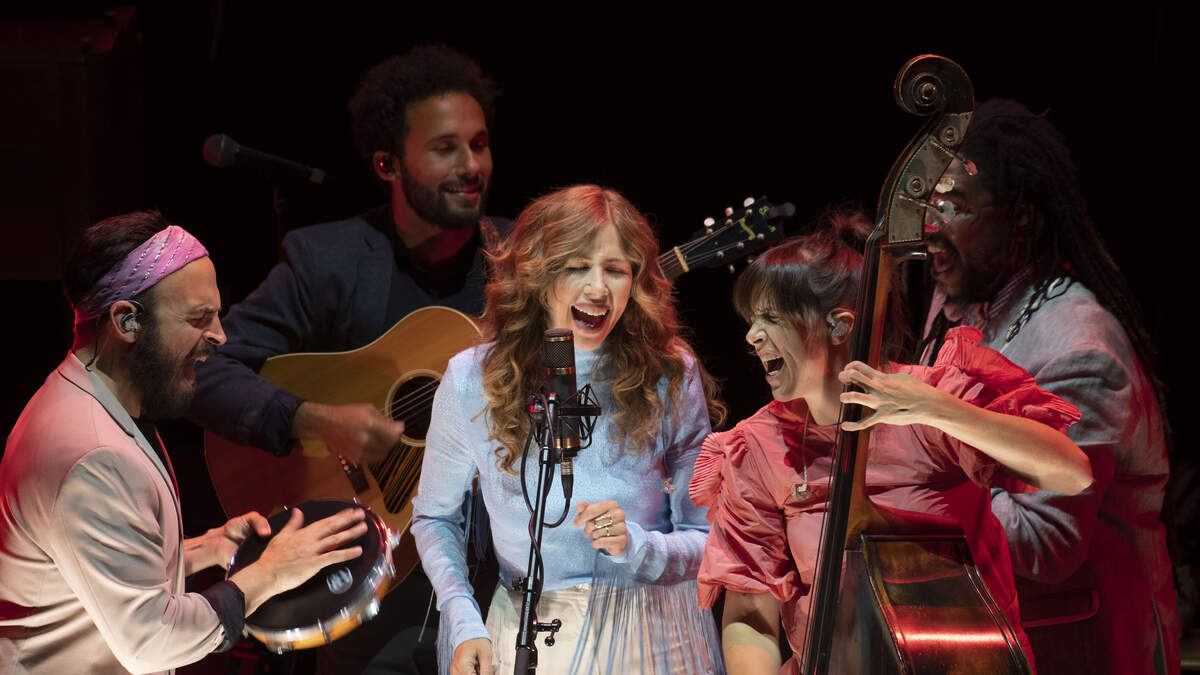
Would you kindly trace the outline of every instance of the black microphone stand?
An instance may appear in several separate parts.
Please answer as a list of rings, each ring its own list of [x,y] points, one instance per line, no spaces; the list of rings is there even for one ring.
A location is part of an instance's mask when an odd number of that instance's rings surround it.
[[[541,547],[546,507],[546,501],[553,479],[553,467],[559,461],[554,442],[558,432],[558,402],[552,392],[548,397],[540,393],[530,406],[531,424],[536,425],[539,439],[539,471],[535,499],[530,522],[530,533],[531,539],[526,578],[515,581],[513,586],[523,594],[519,631],[517,636],[514,675],[523,675],[536,672],[537,660],[536,636],[540,632],[550,632],[545,641],[547,647],[554,644],[554,636],[563,624],[559,618],[547,623],[537,622],[536,609],[540,596],[544,579],[544,571],[541,559]]]

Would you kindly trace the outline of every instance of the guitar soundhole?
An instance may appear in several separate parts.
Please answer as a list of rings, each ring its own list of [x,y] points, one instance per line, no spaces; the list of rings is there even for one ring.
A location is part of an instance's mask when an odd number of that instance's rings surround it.
[[[395,391],[391,403],[391,418],[405,422],[405,437],[416,440],[424,440],[428,430],[434,393],[438,385],[438,379],[426,376],[416,376],[399,385]]]
[[[427,375],[417,375],[397,385],[392,394],[389,406],[392,418],[405,423],[404,441],[381,460],[369,466],[381,490],[386,510],[393,514],[400,512],[409,504],[418,484],[424,448],[422,443],[428,431],[434,394],[439,382],[437,378]]]

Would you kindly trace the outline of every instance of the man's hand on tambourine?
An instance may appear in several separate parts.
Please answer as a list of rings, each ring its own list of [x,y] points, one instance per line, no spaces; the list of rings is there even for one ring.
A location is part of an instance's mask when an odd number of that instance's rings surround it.
[[[271,529],[267,520],[257,512],[249,512],[230,520],[220,527],[211,529],[197,537],[186,539],[184,543],[185,575],[213,566],[228,567],[238,547],[253,532],[262,537],[270,537]]]
[[[270,541],[258,560],[233,575],[231,579],[244,592],[247,616],[267,599],[302,584],[326,566],[356,558],[363,552],[360,546],[340,548],[366,534],[365,511],[360,508],[346,509],[332,516],[304,525],[302,511],[294,507],[288,522]]]

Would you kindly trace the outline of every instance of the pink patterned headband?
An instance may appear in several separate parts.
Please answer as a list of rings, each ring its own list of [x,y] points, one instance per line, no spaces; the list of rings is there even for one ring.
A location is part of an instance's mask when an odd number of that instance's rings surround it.
[[[125,258],[106,273],[84,296],[74,308],[76,326],[97,317],[115,302],[130,299],[150,288],[169,275],[195,260],[207,256],[209,252],[196,238],[181,227],[171,225],[155,234],[128,254]]]

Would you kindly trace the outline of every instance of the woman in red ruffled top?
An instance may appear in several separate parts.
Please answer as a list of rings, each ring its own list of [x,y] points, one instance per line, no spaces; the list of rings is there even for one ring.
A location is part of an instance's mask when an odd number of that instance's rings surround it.
[[[734,287],[734,305],[750,325],[746,338],[763,364],[774,401],[728,432],[713,434],[705,441],[689,491],[695,504],[708,506],[711,528],[699,576],[701,605],[710,607],[725,588],[722,640],[729,674],[797,672],[794,658],[782,665],[777,640],[780,617],[793,650],[801,649],[807,624],[807,604],[827,495],[830,461],[841,402],[864,405],[863,421],[844,425],[848,431],[873,426],[866,481],[874,503],[953,519],[962,528],[985,583],[1030,655],[1020,624],[1010,560],[1003,530],[989,509],[989,486],[1028,491],[1037,488],[1075,494],[1091,484],[1091,468],[1085,455],[1062,432],[1080,418],[1076,407],[1037,387],[1028,374],[996,352],[977,344],[982,335],[972,327],[951,330],[933,367],[889,365],[884,373],[857,362],[846,364],[862,255],[828,231],[787,241],[755,260]],[[870,228],[865,218],[842,215],[832,219],[843,235]],[[866,393],[842,392],[845,383],[858,384]]]

